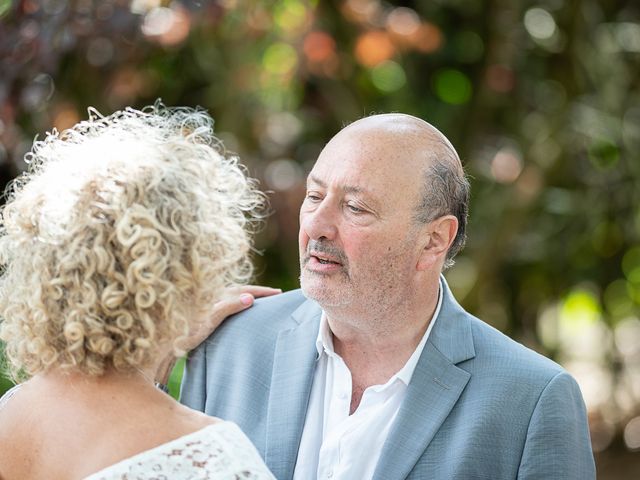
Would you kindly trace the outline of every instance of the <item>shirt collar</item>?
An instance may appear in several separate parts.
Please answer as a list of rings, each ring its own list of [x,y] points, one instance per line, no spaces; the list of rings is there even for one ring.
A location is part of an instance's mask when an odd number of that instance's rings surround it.
[[[405,364],[385,385],[391,384],[397,378],[406,385],[408,385],[430,334],[439,315],[441,309],[443,298],[443,290],[442,281],[440,279],[437,305],[434,313],[430,321],[427,329],[421,340],[411,356]],[[334,350],[332,333],[327,318],[326,314],[323,310],[322,314],[316,344],[318,355],[318,360],[324,352],[330,357],[337,358],[338,356]]]

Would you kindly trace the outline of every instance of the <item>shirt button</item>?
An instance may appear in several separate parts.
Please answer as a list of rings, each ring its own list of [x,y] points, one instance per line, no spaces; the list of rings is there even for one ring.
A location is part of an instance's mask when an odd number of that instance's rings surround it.
[[[327,472],[327,478],[332,478],[333,476],[333,470],[329,470],[331,471]]]
[[[342,392],[339,394],[339,398],[343,400],[346,399],[347,399],[348,395],[346,392]]]

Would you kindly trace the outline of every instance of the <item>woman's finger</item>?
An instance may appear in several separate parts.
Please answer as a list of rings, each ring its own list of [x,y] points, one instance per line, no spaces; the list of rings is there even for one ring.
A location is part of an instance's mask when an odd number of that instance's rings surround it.
[[[253,285],[246,285],[239,288],[241,293],[248,293],[252,295],[256,298],[270,296],[282,293],[282,289],[263,286]]]
[[[269,287],[252,285],[248,285],[228,290],[223,299],[215,303],[211,312],[204,321],[193,328],[184,346],[186,350],[191,350],[197,346],[210,336],[226,318],[248,308],[253,305],[255,298],[270,296],[281,293],[281,290]]]

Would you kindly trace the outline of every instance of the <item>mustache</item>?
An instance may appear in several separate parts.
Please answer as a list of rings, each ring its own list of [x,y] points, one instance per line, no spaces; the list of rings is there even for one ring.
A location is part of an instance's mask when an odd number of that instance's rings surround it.
[[[322,240],[310,240],[307,246],[304,258],[304,263],[306,264],[310,258],[310,251],[313,251],[317,253],[322,253],[327,255],[331,257],[345,267],[348,265],[348,260],[343,250]]]

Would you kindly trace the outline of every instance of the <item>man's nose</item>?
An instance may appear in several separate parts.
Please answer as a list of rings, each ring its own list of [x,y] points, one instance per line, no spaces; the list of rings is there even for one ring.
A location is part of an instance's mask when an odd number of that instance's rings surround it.
[[[330,240],[335,239],[337,232],[337,211],[331,205],[326,199],[321,203],[312,211],[302,212],[301,217],[301,226],[309,238],[313,240],[318,240],[322,238]]]

